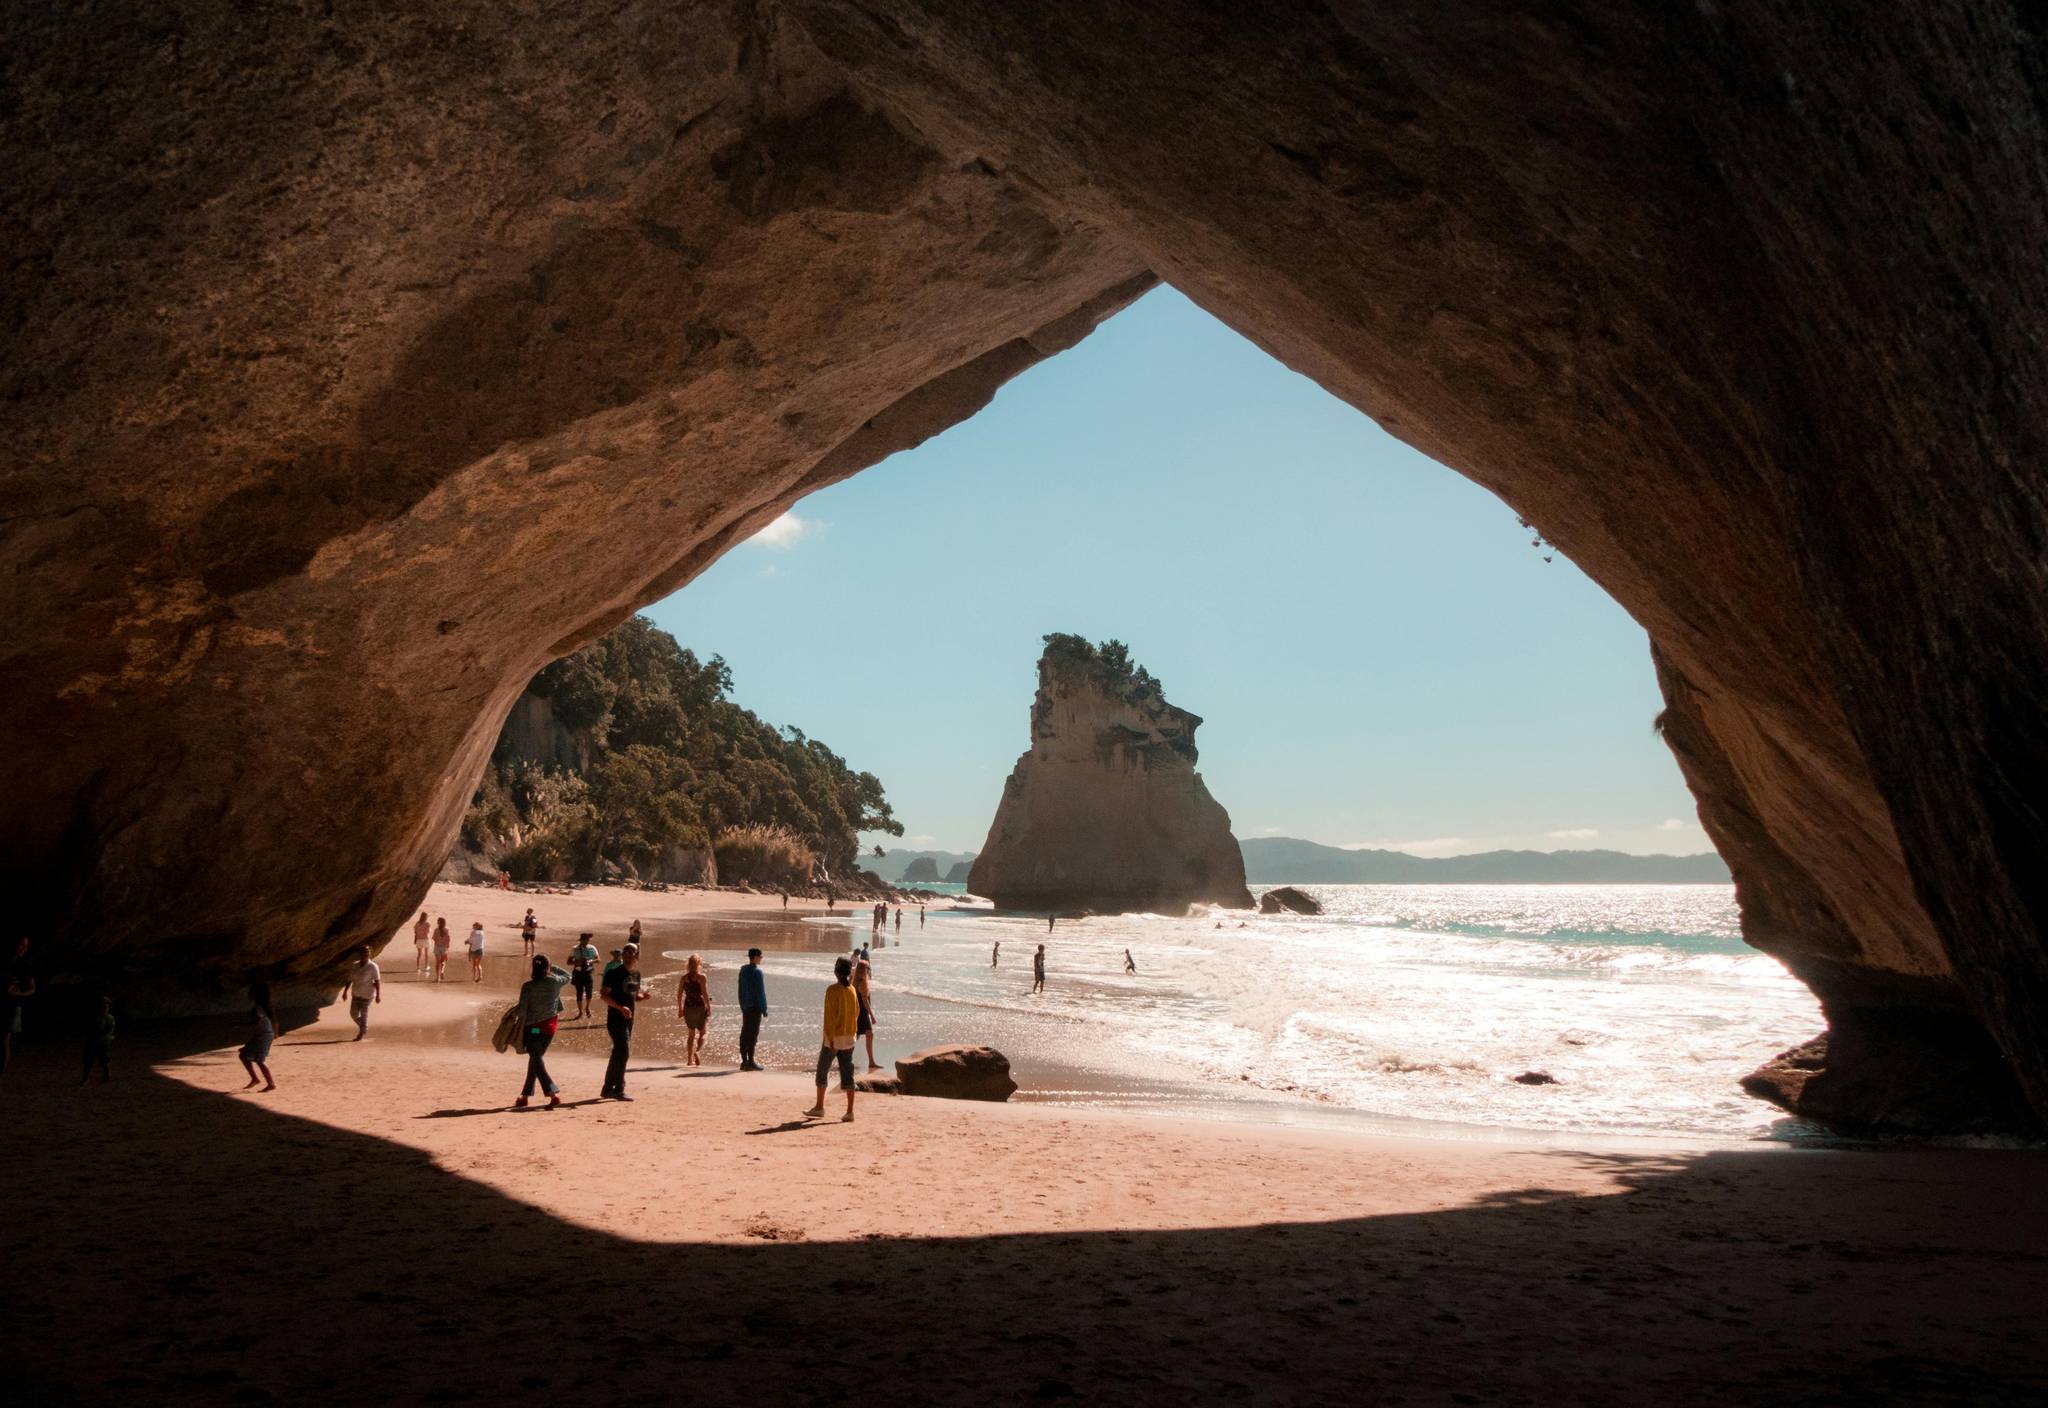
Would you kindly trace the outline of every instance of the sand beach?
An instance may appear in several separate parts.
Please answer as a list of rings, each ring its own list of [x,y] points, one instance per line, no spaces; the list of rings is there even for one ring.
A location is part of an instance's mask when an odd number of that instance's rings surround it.
[[[2022,1151],[1533,1146],[1509,1140],[1421,1139],[1023,1103],[994,1106],[864,1095],[855,1124],[803,1121],[809,1067],[741,1075],[723,1048],[692,1070],[656,1039],[635,1052],[629,1105],[596,1101],[600,1043],[567,1039],[549,1057],[569,1104],[558,1110],[511,1110],[524,1062],[488,1049],[477,1023],[503,1005],[494,956],[491,991],[413,981],[407,937],[363,1043],[336,1007],[278,1040],[275,1093],[242,1095],[234,1024],[190,1024],[122,1038],[112,1084],[77,1088],[71,1049],[32,1042],[3,1086],[10,1202],[0,1309],[14,1384],[35,1404],[544,1401],[770,1403],[858,1397],[920,1403],[1131,1402],[1789,1403],[1859,1401],[2030,1402],[2048,1392],[2048,1349],[2037,1316],[2048,1295],[2048,1154]],[[451,928],[476,908],[501,956],[525,898],[479,891],[450,898]],[[766,910],[718,893],[659,897],[679,924],[711,910]],[[577,920],[625,898],[600,892]]]

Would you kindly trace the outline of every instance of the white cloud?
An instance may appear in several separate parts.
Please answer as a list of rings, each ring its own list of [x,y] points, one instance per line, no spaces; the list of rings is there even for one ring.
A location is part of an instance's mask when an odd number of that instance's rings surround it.
[[[802,519],[792,512],[785,512],[751,537],[747,542],[772,548],[785,549],[793,546],[802,538],[812,531],[814,524],[810,521]]]
[[[1693,828],[1695,823],[1686,819],[1673,817],[1660,822],[1655,829],[1660,832],[1675,832]]]
[[[1589,841],[1597,838],[1601,834],[1597,828],[1586,827],[1554,830],[1545,833],[1547,838],[1555,840]]]
[[[1435,838],[1400,840],[1373,840],[1348,843],[1341,849],[1354,850],[1384,850],[1399,851],[1420,856],[1440,856],[1456,854],[1471,845],[1467,838],[1453,836]]]
[[[1281,829],[1275,826],[1267,826],[1259,829],[1259,834],[1264,835],[1277,835]]]

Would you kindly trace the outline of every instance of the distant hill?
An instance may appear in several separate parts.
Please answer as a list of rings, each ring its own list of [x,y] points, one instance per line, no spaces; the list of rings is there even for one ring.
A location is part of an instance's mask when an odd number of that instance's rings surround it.
[[[873,871],[885,881],[892,884],[905,884],[905,873],[913,863],[922,860],[930,861],[937,874],[922,876],[928,882],[936,880],[938,876],[947,874],[951,866],[974,860],[974,853],[896,849],[891,848],[883,857],[862,857],[862,867]],[[914,878],[909,883],[918,883]]]
[[[956,883],[963,884],[967,883],[971,870],[972,864],[971,860],[963,860],[954,863],[944,874],[944,883]]]
[[[1389,850],[1348,850],[1294,838],[1260,837],[1240,841],[1249,884],[1322,883],[1727,883],[1731,878],[1725,863],[1714,853],[1686,855],[1635,855],[1608,850],[1545,851],[1503,850],[1442,858],[1426,858]]]
[[[919,856],[910,861],[903,872],[902,879],[905,883],[933,883],[939,881],[940,875],[936,860],[929,856]]]

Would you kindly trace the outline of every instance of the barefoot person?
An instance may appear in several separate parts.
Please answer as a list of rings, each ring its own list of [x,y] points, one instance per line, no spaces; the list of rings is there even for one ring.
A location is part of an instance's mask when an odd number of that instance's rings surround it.
[[[433,975],[436,982],[445,981],[445,970],[451,946],[452,938],[444,915],[436,918],[432,937],[433,955]]]
[[[538,923],[533,908],[527,907],[521,925],[523,948],[523,956],[530,958],[534,955]]]
[[[466,940],[470,966],[474,982],[480,983],[482,979],[486,937],[484,927],[480,920],[474,922]]]
[[[677,993],[678,1013],[686,1025],[686,1065],[694,1066],[701,1065],[701,1054],[707,1029],[711,1003],[708,981],[699,955],[693,952],[687,959],[685,971],[679,980]]]
[[[276,1032],[276,1024],[268,981],[258,979],[251,982],[249,992],[252,1008],[251,1014],[254,1030],[250,1039],[237,1053],[250,1077],[243,1090],[257,1087],[260,1078],[265,1093],[276,1087],[267,1063]]]
[[[639,948],[629,942],[620,952],[620,963],[605,972],[600,996],[607,1009],[607,1028],[612,1047],[600,1097],[623,1101],[633,1099],[625,1093],[624,1080],[630,1049],[637,1002],[644,996],[638,974]]]
[[[991,967],[995,968],[999,965],[1000,945],[1000,939],[993,942],[992,950]]]
[[[552,966],[544,955],[535,954],[531,960],[531,978],[520,988],[519,1001],[525,1046],[528,1062],[524,1084],[514,1108],[527,1108],[536,1085],[548,1096],[548,1109],[560,1106],[559,1087],[546,1070],[544,1056],[556,1032],[562,987],[571,979],[567,971]]]
[[[369,1010],[373,1002],[381,1003],[381,978],[379,966],[374,962],[372,949],[368,944],[359,949],[357,963],[351,973],[348,985],[350,996],[350,1016],[357,1026],[357,1033],[353,1040],[359,1041],[366,1035]]]
[[[738,1001],[742,1017],[739,1044],[742,1071],[759,1071],[763,1069],[755,1059],[760,1028],[768,1009],[765,990],[765,979],[761,967],[762,949],[750,947],[745,964],[738,974]]]
[[[1124,951],[1124,970],[1127,975],[1135,975],[1137,970],[1130,951],[1127,947]]]
[[[855,1033],[865,1040],[868,1070],[874,1071],[882,1069],[875,1059],[874,1046],[874,1031],[875,1023],[871,998],[871,964],[865,955],[855,963],[853,984],[859,1006]]]
[[[413,926],[413,931],[416,953],[416,974],[427,974],[431,969],[431,943],[432,931],[427,912],[423,910]]]
[[[569,954],[570,971],[577,1007],[576,1015],[578,1019],[587,1019],[592,1016],[593,993],[598,952],[592,943],[593,935],[590,931],[579,934],[579,943]]]
[[[823,1117],[827,1077],[835,1058],[839,1068],[841,1086],[846,1098],[846,1110],[841,1121],[850,1123],[854,1118],[854,1085],[853,1054],[859,1010],[858,998],[852,986],[853,961],[843,955],[835,963],[835,982],[826,991],[823,1008],[823,1040],[816,1067],[816,1099],[813,1107],[804,1112],[806,1118]]]
[[[1042,992],[1045,982],[1045,947],[1042,942],[1037,948],[1033,961],[1033,993]]]

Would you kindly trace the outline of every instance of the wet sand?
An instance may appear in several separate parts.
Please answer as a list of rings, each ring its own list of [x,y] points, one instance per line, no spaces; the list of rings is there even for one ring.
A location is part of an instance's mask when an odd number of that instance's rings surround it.
[[[446,1034],[501,997],[393,982],[364,1043],[335,1009],[278,1041],[276,1093],[243,1095],[233,1027],[191,1026],[123,1039],[114,1084],[76,1089],[73,1050],[32,1044],[0,1090],[10,1131],[0,1319],[16,1402],[549,1401],[771,1403],[854,1397],[913,1403],[1135,1402],[1670,1403],[2039,1402],[2048,1391],[2048,1351],[2037,1308],[2048,1301],[2048,1155],[2028,1152],[1580,1151],[1233,1125],[1111,1111],[861,1097],[856,1124],[802,1121],[808,1075],[745,1075],[640,1053],[627,1105],[589,1100],[601,1063],[583,1049],[550,1055],[572,1099],[561,1111],[508,1109],[524,1063]]]

